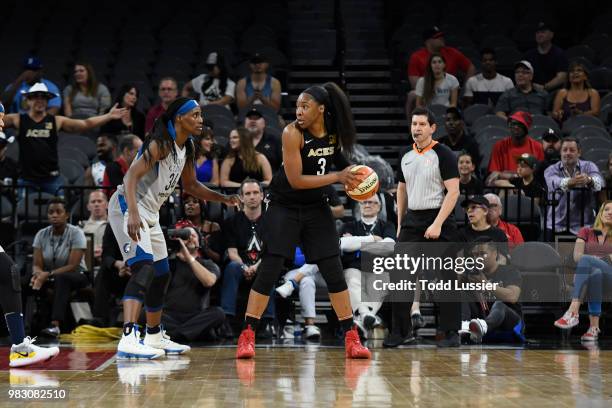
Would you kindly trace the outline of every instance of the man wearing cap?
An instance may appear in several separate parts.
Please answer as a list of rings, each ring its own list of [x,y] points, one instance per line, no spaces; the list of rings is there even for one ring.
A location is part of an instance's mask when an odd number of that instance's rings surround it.
[[[412,91],[408,94],[406,106],[406,113],[409,118],[416,101],[416,93],[414,92],[418,79],[425,76],[430,55],[433,53],[440,53],[444,58],[446,65],[446,73],[457,76],[459,72],[463,72],[466,78],[472,77],[476,73],[476,69],[470,60],[456,48],[445,46],[444,38],[444,34],[436,25],[423,31],[423,35],[424,47],[412,53],[408,63],[408,77]]]
[[[438,140],[438,142],[444,144],[458,154],[463,151],[468,152],[472,158],[475,166],[478,170],[481,158],[478,145],[472,136],[465,132],[465,126],[461,110],[456,107],[450,107],[446,109],[445,122],[446,135]]]
[[[546,91],[540,90],[533,86],[534,69],[530,62],[526,60],[521,60],[515,64],[515,87],[504,92],[499,98],[495,110],[497,115],[506,118],[512,113],[520,109],[525,110],[533,114],[545,114],[547,107],[547,99],[548,95]]]
[[[527,153],[524,153],[517,158],[517,172],[515,176],[510,178],[509,180],[499,179],[495,181],[494,185],[498,187],[514,187],[522,191],[525,196],[535,199],[535,205],[538,205],[540,199],[543,195],[544,189],[542,185],[534,178],[534,171],[537,164],[535,157]]]
[[[187,97],[191,95],[195,92],[197,95],[196,99],[200,105],[216,104],[224,106],[230,110],[230,105],[234,100],[236,83],[228,77],[227,71],[223,57],[217,52],[212,52],[207,55],[206,63],[207,73],[204,73],[185,83],[182,92],[182,96]]]
[[[149,133],[153,128],[155,120],[165,112],[168,107],[178,96],[178,82],[172,77],[165,77],[159,80],[158,95],[160,99],[159,103],[149,109],[146,117],[145,126],[145,133]]]
[[[492,226],[487,218],[489,211],[490,203],[483,195],[475,195],[462,201],[461,206],[465,209],[469,223],[463,228],[458,231],[465,242],[473,242],[485,238],[495,242],[504,243],[498,247],[504,255],[508,254],[508,247],[507,245],[508,239],[505,233],[498,228]]]
[[[278,112],[281,102],[281,85],[279,80],[271,76],[268,72],[269,64],[264,56],[260,53],[256,53],[249,59],[249,65],[251,73],[238,81],[236,89],[236,99],[238,108],[243,109],[251,105],[258,104],[262,104],[270,107]]]
[[[546,182],[544,178],[544,172],[549,166],[560,161],[561,138],[557,132],[553,129],[549,127],[548,131],[543,133],[542,138],[542,145],[544,152],[544,160],[538,163],[534,175],[536,179],[542,186],[546,186]]]
[[[256,151],[263,154],[268,160],[274,173],[278,170],[282,162],[282,149],[280,141],[275,136],[265,133],[266,121],[258,105],[253,105],[250,110],[246,113],[245,118],[244,125],[251,135]]]
[[[37,57],[29,56],[24,60],[24,70],[13,82],[6,87],[0,98],[6,105],[7,111],[13,113],[26,114],[29,109],[27,101],[23,96],[25,91],[35,84],[41,82],[46,86],[48,90],[56,95],[48,101],[47,110],[48,114],[57,114],[62,104],[59,88],[54,83],[47,79],[43,78],[43,66],[41,62]]]
[[[552,44],[554,33],[550,24],[542,21],[537,24],[535,35],[536,48],[530,50],[526,52],[524,58],[531,63],[534,68],[534,75],[533,82],[538,86],[542,86],[544,90],[550,91],[562,87],[565,83],[567,79],[568,61],[564,51],[560,48]]]
[[[566,137],[561,142],[561,161],[550,166],[545,170],[544,174],[547,185],[549,205],[547,210],[546,229],[546,239],[553,239],[552,229],[556,232],[569,232],[576,235],[582,226],[592,226],[594,221],[597,202],[594,192],[600,192],[604,184],[604,180],[595,163],[580,159],[581,150],[579,140],[573,137]]]
[[[464,107],[473,104],[483,104],[488,105],[493,109],[502,93],[514,87],[512,80],[496,71],[496,53],[494,49],[490,48],[485,48],[481,50],[481,73],[471,77],[466,81],[464,95],[463,94]]]
[[[9,114],[4,117],[4,127],[17,129],[17,140],[19,144],[19,161],[22,167],[19,182],[20,187],[29,187],[41,188],[44,193],[57,194],[63,181],[59,174],[58,151],[58,132],[62,130],[66,132],[83,132],[102,125],[113,119],[118,119],[125,113],[126,109],[120,108],[115,104],[108,113],[82,120],[47,114],[48,101],[58,96],[49,91],[45,84],[40,82],[35,84],[23,93],[29,107],[27,114]],[[20,194],[22,199],[25,194],[25,189]]]
[[[528,135],[528,131],[532,123],[531,113],[519,111],[511,115],[508,121],[508,126],[511,136],[496,142],[492,150],[488,170],[490,174],[486,181],[486,185],[494,185],[495,181],[499,179],[507,180],[516,176],[517,160],[522,154],[527,153],[534,156],[538,160],[544,160],[544,155],[542,145]]]

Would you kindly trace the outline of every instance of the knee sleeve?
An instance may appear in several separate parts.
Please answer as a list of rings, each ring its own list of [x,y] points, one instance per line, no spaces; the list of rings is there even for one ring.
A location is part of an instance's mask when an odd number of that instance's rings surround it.
[[[319,270],[325,280],[330,293],[338,293],[348,289],[344,275],[340,258],[337,256],[324,259],[318,262]]]
[[[21,277],[17,266],[6,253],[0,253],[0,304],[5,314],[15,312],[20,314],[22,310],[21,295]]]
[[[269,296],[274,286],[280,275],[284,262],[284,258],[276,255],[266,255],[259,266],[255,280],[252,286],[252,289],[262,295]]]
[[[144,303],[145,294],[146,294],[155,276],[155,270],[152,262],[147,260],[135,263],[131,267],[131,272],[132,274],[126,286],[124,294],[123,300],[136,300]]]
[[[156,312],[162,309],[165,293],[169,282],[170,274],[169,275],[170,270],[167,258],[156,262],[153,264],[154,270],[154,276],[145,296],[145,308],[147,312]]]

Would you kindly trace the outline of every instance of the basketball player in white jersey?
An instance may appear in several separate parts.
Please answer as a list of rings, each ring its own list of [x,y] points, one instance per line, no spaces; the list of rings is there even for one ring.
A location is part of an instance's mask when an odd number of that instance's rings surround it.
[[[118,346],[118,358],[130,358],[151,359],[166,354],[183,354],[191,347],[172,342],[160,325],[164,295],[169,276],[168,254],[165,241],[159,221],[159,211],[162,205],[173,192],[180,178],[186,192],[202,200],[219,201],[231,206],[240,203],[237,196],[228,196],[214,192],[196,181],[194,146],[190,136],[201,132],[203,121],[198,103],[188,98],[177,98],[157,120],[151,133],[145,141],[139,153],[126,174],[123,181],[111,198],[109,204],[109,222],[122,252],[126,264],[130,266],[132,275],[126,287],[123,300],[124,314],[123,335]],[[143,302],[146,310],[146,336],[141,343],[137,323]]]

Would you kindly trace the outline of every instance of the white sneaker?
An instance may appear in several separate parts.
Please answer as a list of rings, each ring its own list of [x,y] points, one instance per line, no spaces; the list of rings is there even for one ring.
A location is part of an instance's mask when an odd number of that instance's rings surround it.
[[[12,345],[9,358],[9,363],[10,367],[20,367],[48,360],[58,355],[59,351],[59,347],[41,347],[34,345],[35,338],[26,337],[20,345]]]
[[[177,343],[171,340],[162,327],[159,333],[153,334],[146,333],[144,340],[144,345],[154,348],[163,350],[167,354],[182,354],[187,352],[191,350],[190,346]]]
[[[305,325],[304,333],[304,337],[308,340],[319,340],[321,336],[321,333],[319,328],[315,325]]]
[[[461,335],[468,334],[470,333],[469,327],[470,321],[468,320],[463,320],[461,325],[461,329],[457,332]]]
[[[295,288],[294,289],[293,283],[289,280],[288,280],[280,286],[275,289],[278,294],[284,298],[290,297]]]
[[[135,325],[129,335],[123,334],[119,342],[117,349],[117,357],[120,359],[144,359],[148,360],[163,356],[165,353],[163,349],[151,347],[144,344],[140,339],[140,334],[138,329]]]
[[[482,319],[472,319],[469,324],[470,338],[473,342],[478,343],[482,343],[482,338],[486,335],[488,327],[486,321]]]

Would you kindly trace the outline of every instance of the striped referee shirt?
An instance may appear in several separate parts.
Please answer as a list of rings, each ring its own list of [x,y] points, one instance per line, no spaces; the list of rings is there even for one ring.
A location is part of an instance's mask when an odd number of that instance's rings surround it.
[[[414,143],[402,157],[398,176],[399,182],[405,183],[409,210],[428,210],[441,208],[445,194],[444,181],[450,179],[459,177],[457,161],[456,157],[450,148],[433,140],[429,146],[419,153]]]

